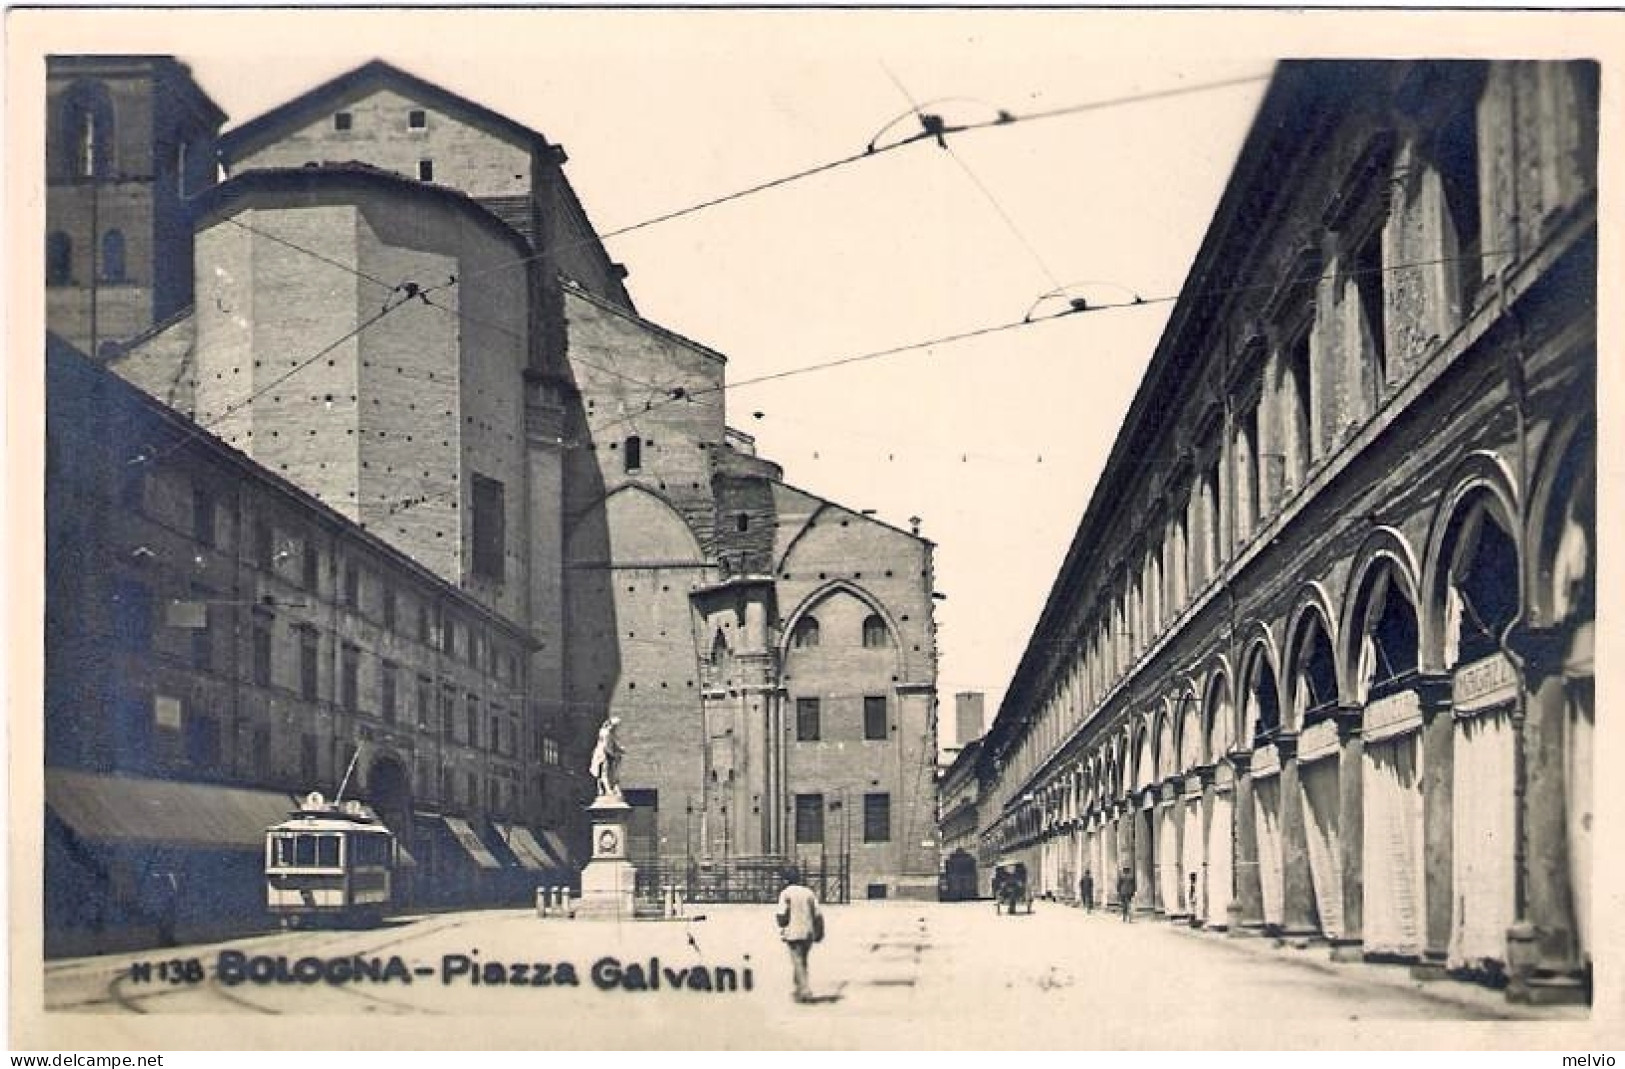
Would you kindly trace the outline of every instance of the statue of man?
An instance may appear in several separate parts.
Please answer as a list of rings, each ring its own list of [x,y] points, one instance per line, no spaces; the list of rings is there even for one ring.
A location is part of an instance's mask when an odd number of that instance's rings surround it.
[[[620,717],[611,716],[602,724],[589,766],[589,773],[596,778],[598,796],[603,797],[620,796],[619,768],[625,751],[617,736],[617,729],[620,722]]]

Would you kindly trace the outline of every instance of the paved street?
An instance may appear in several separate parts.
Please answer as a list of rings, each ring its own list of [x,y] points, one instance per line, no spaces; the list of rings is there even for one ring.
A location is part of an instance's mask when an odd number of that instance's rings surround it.
[[[1292,950],[1261,939],[1226,939],[1143,919],[1134,923],[1039,902],[1033,916],[996,917],[990,904],[890,903],[831,908],[828,940],[814,951],[811,972],[822,1001],[800,1006],[790,1001],[788,960],[775,941],[769,906],[700,907],[704,920],[626,923],[541,920],[526,911],[494,911],[419,917],[374,931],[286,933],[155,954],[51,962],[45,974],[47,1008],[97,1013],[242,1013],[249,1030],[259,1014],[416,1016],[400,1023],[402,1035],[423,1036],[424,1015],[479,1016],[478,1033],[448,1021],[428,1034],[445,1045],[588,1046],[978,1046],[1151,1047],[1216,1044],[1271,1046],[1335,1036],[1350,1044],[1406,1035],[1406,1022],[1585,1019],[1585,1010],[1510,1007],[1498,993],[1455,982],[1418,984],[1400,968],[1328,962],[1324,949]],[[356,954],[373,963],[373,978],[323,983],[311,957],[342,979]],[[165,959],[203,962],[207,978],[170,982]],[[697,965],[711,987],[729,983],[718,967],[733,970],[734,991],[695,991]],[[150,981],[127,975],[138,960],[155,963]],[[644,990],[652,957],[664,979]],[[298,1033],[279,1032],[298,1047]]]

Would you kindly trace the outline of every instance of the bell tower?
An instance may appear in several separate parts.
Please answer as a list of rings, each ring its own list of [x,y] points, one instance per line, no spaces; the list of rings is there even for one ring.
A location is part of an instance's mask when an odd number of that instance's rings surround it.
[[[104,360],[117,353],[119,345],[152,329],[193,304],[192,245],[192,201],[217,180],[216,139],[226,114],[198,87],[187,67],[170,56],[52,56],[47,63],[46,177],[47,181],[45,268],[48,329],[83,351]]]

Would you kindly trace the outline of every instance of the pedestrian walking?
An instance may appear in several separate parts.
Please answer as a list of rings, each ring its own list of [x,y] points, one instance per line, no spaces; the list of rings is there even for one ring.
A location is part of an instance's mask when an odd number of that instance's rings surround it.
[[[1089,912],[1093,912],[1094,900],[1094,889],[1092,872],[1086,869],[1080,881],[1080,898],[1083,908]]]
[[[792,865],[784,871],[785,885],[779,896],[776,918],[781,938],[787,947],[791,958],[794,984],[793,997],[796,1002],[807,1002],[812,1000],[808,971],[808,962],[811,946],[822,940],[824,933],[823,919],[817,898],[813,891],[803,884],[799,869]]]
[[[1131,868],[1126,866],[1122,869],[1117,881],[1117,891],[1120,902],[1124,922],[1131,922],[1132,899],[1135,892],[1135,879]]]

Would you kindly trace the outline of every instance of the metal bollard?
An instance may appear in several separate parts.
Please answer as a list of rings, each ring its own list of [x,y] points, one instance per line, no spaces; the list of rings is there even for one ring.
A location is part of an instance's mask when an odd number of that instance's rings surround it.
[[[548,889],[544,886],[539,886],[536,890],[535,902],[536,914],[539,918],[547,917],[548,897]]]

